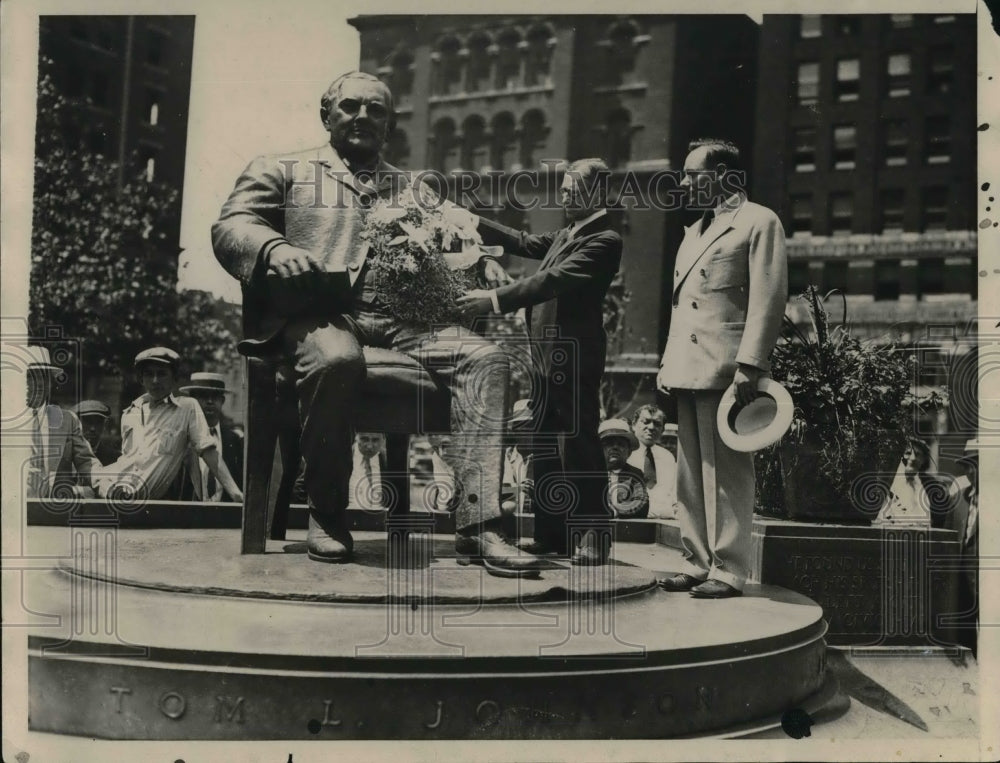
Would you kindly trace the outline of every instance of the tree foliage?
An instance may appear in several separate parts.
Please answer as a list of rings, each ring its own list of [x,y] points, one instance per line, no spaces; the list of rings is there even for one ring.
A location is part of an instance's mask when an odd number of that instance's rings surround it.
[[[53,81],[51,60],[40,61],[34,174],[34,200],[32,226],[29,323],[36,336],[52,325],[80,342],[83,375],[128,372],[136,353],[149,346],[164,345],[176,348],[192,367],[220,367],[233,361],[235,340],[215,297],[203,292],[178,292],[176,288],[179,249],[180,191],[163,183],[148,181],[135,162],[121,174],[119,164],[111,158],[82,148],[78,136],[89,118],[86,107],[62,96]]]

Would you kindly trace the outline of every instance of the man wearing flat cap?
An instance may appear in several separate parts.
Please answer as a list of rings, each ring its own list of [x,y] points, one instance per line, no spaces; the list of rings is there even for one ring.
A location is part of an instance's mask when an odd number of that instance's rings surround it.
[[[107,465],[117,460],[121,454],[120,448],[115,446],[108,436],[108,423],[112,414],[111,408],[100,400],[82,400],[73,408],[74,412],[80,420],[84,435],[91,447],[95,455],[102,465]]]
[[[89,486],[93,469],[101,466],[84,436],[80,422],[73,413],[49,402],[53,381],[53,375],[62,369],[51,363],[48,348],[32,346],[28,348],[30,359],[27,368],[27,405],[31,413],[30,421],[32,452],[28,467],[27,498],[45,498],[55,494],[63,495],[80,494],[75,484],[79,475],[82,486]]]
[[[210,435],[216,444],[216,449],[237,485],[242,489],[243,471],[244,439],[242,433],[225,419],[222,412],[226,394],[231,394],[226,385],[225,377],[221,374],[209,372],[196,372],[191,375],[190,384],[181,387],[180,391],[196,400],[204,414]],[[192,488],[196,485],[202,501],[210,502],[231,501],[235,500],[215,477],[204,459],[199,458],[197,471],[185,475],[181,493],[182,500],[196,497]]]
[[[242,500],[242,494],[222,460],[200,407],[194,399],[172,395],[180,359],[176,352],[167,347],[153,347],[139,353],[135,358],[134,367],[145,392],[123,412],[121,423],[123,457],[95,472],[94,486],[100,496],[105,497],[119,489],[127,495],[134,495],[155,500],[165,496],[191,450],[204,459],[212,473],[237,500]]]

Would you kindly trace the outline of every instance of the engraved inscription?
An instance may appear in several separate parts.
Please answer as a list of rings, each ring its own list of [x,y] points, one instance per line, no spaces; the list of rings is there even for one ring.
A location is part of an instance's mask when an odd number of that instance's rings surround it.
[[[501,708],[497,702],[490,700],[485,700],[478,704],[475,712],[477,720],[482,724],[488,726],[495,725],[499,720],[501,712]]]
[[[123,696],[126,694],[131,694],[132,690],[129,688],[112,686],[114,687],[110,687],[110,692],[116,695],[116,713],[121,714],[122,710]]]
[[[436,703],[436,716],[433,722],[424,724],[428,730],[432,730],[437,729],[441,725],[443,717],[443,701],[439,699]]]
[[[342,725],[342,721],[337,719],[333,719],[331,715],[334,703],[333,700],[323,700],[324,708],[324,715],[321,724],[323,726],[327,726],[338,727]]]
[[[234,722],[240,724],[244,724],[244,696],[237,697],[234,703],[229,696],[217,695],[214,714],[214,721],[219,724],[224,719],[228,722]]]
[[[675,704],[673,696],[668,694],[663,694],[659,699],[657,704],[659,712],[663,714],[670,714],[674,709]]]
[[[184,697],[177,692],[169,691],[161,695],[158,704],[160,711],[167,717],[176,720],[182,717],[186,710],[186,701]]]
[[[718,696],[718,688],[714,686],[702,686],[697,689],[698,701],[698,706],[700,710],[711,711],[717,702]]]

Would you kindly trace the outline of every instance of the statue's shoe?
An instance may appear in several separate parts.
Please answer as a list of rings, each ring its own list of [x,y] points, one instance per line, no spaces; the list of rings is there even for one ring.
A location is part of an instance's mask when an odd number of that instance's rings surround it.
[[[310,512],[307,536],[307,548],[309,558],[315,561],[330,563],[342,563],[350,560],[353,550],[353,539],[350,533],[346,528],[344,519],[327,517],[314,512]]]
[[[482,565],[492,575],[502,577],[537,577],[542,569],[549,567],[544,562],[534,555],[519,549],[508,541],[502,533],[491,531],[483,531],[476,535],[456,535],[456,551],[459,555],[458,562],[463,565],[476,564]]]

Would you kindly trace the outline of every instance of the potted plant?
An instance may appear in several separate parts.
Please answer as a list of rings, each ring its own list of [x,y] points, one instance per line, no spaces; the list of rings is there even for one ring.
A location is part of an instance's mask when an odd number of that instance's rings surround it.
[[[772,376],[787,388],[796,406],[791,429],[778,444],[757,454],[758,488],[757,503],[759,513],[795,520],[846,523],[868,523],[876,516],[886,494],[918,412],[946,404],[945,394],[935,391],[918,398],[913,392],[917,362],[911,350],[898,344],[881,345],[856,339],[848,328],[846,298],[844,298],[844,324],[831,328],[823,301],[836,292],[821,297],[815,286],[809,286],[800,298],[806,302],[811,329],[801,330],[786,314],[782,334],[772,357]]]

